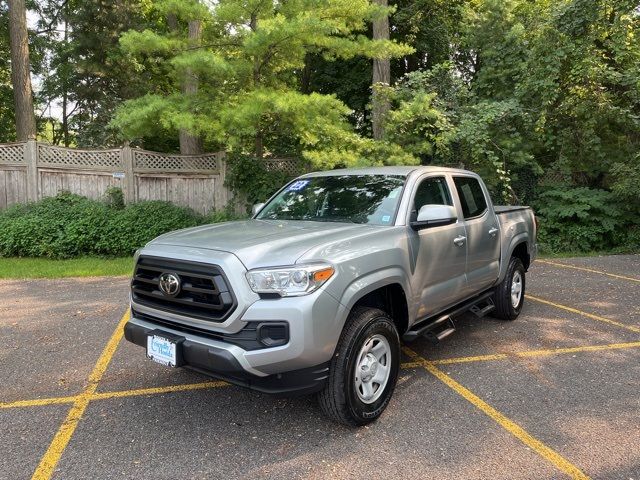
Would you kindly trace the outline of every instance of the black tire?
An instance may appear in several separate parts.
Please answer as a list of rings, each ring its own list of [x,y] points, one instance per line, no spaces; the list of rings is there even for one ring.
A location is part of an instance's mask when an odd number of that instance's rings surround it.
[[[525,290],[526,283],[525,276],[525,270],[522,262],[519,258],[511,257],[506,274],[503,280],[495,288],[494,298],[495,308],[491,314],[494,318],[511,321],[516,319],[520,313],[524,302]],[[512,303],[511,292],[512,282],[516,272],[519,272],[521,279],[521,296],[518,304],[514,307]]]
[[[361,426],[376,420],[382,413],[388,404],[393,393],[397,380],[400,363],[400,341],[397,329],[392,319],[384,312],[378,309],[360,307],[351,312],[341,336],[330,364],[329,378],[325,387],[318,395],[319,404],[324,413],[335,422],[351,426]],[[358,397],[355,384],[355,369],[359,354],[366,341],[375,335],[382,335],[389,343],[391,360],[389,377],[382,393],[373,403],[365,403]]]

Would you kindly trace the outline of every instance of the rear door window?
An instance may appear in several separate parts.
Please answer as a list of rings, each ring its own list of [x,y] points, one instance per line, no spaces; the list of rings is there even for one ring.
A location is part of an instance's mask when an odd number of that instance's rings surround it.
[[[478,180],[472,177],[454,177],[454,181],[462,207],[464,218],[467,219],[481,216],[487,209],[487,202],[482,188]]]

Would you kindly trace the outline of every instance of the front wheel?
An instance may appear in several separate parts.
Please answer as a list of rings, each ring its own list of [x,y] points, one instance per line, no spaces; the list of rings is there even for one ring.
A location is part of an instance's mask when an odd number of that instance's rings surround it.
[[[492,313],[492,316],[504,320],[513,320],[517,318],[522,308],[524,302],[525,288],[525,270],[522,262],[519,258],[511,257],[504,279],[495,288],[494,298],[495,302],[495,309]]]
[[[326,415],[336,422],[352,426],[364,425],[373,421],[381,415],[389,402],[394,390],[398,375],[400,359],[400,342],[398,332],[392,319],[382,310],[371,308],[358,308],[350,314],[330,365],[329,379],[326,386],[318,395],[319,404]]]

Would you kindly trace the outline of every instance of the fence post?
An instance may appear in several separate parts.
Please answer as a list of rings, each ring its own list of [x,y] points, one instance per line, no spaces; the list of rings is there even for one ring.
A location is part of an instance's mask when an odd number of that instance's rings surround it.
[[[37,166],[38,149],[37,145],[37,141],[33,139],[30,139],[26,141],[24,149],[24,155],[27,167],[26,173],[27,173],[26,181],[27,191],[27,200],[31,202],[35,202],[39,200],[39,182]]]
[[[125,202],[128,204],[135,202],[135,181],[133,163],[133,152],[128,142],[127,141],[121,150],[121,159],[125,175],[124,182],[124,192]]]

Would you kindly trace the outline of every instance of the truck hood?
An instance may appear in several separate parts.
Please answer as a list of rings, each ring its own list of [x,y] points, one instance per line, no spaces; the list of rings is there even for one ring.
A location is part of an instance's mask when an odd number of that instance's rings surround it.
[[[236,255],[248,269],[263,267],[294,264],[305,252],[320,245],[343,240],[380,227],[366,225],[328,222],[298,221],[249,220],[207,225],[181,230],[165,234],[153,240],[149,245],[166,245],[223,251]]]

